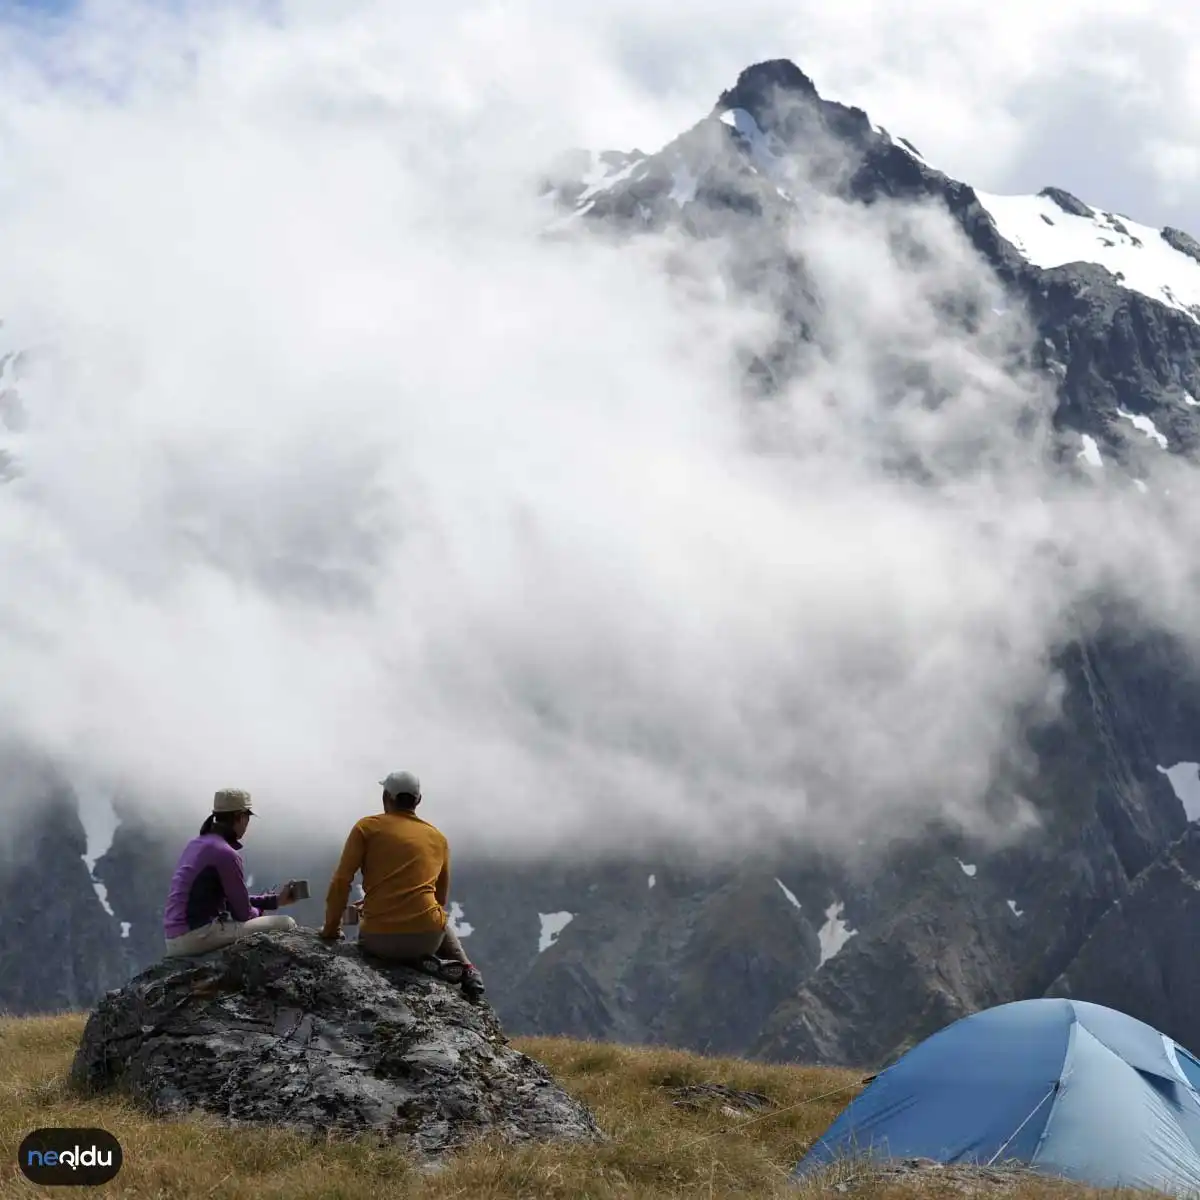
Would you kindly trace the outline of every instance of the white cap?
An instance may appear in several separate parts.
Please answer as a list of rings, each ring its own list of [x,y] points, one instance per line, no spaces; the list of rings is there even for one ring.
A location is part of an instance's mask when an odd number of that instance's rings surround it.
[[[395,771],[379,782],[390,797],[409,796],[420,798],[421,794],[419,779],[408,771]]]

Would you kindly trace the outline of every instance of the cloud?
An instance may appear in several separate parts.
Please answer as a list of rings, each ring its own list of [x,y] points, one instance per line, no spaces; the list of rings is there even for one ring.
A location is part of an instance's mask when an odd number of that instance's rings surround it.
[[[628,141],[652,150],[701,117],[749,59],[780,52],[775,5],[758,2],[736,30],[723,7],[688,12],[609,3],[563,17],[548,5],[463,4],[450,15],[417,6],[288,4],[248,9],[96,5],[51,30],[11,24],[0,33],[0,303],[11,348],[48,346],[21,384],[29,428],[10,435],[24,474],[0,492],[0,718],[6,729],[83,773],[124,782],[156,807],[196,805],[218,786],[249,786],[298,833],[339,837],[394,767],[421,773],[434,817],[462,844],[492,849],[626,845],[667,837],[732,848],[787,832],[835,842],[937,813],[984,829],[982,799],[1009,753],[1015,711],[1055,704],[1048,659],[1089,591],[1137,566],[1158,586],[1163,618],[1181,622],[1191,569],[1173,555],[1191,485],[1181,476],[1149,534],[1122,498],[1052,478],[1043,467],[1051,395],[1021,364],[1032,334],[1013,317],[970,330],[947,314],[964,294],[998,307],[1001,292],[944,215],[922,210],[846,210],[803,190],[807,217],[789,234],[822,300],[805,374],[770,411],[749,417],[735,369],[738,351],[771,338],[771,314],[729,295],[721,256],[665,237],[630,246],[538,236],[548,213],[531,186],[558,147]],[[850,28],[821,27],[840,50],[821,53],[849,81]],[[877,32],[861,45],[885,81],[899,78]],[[917,264],[896,248],[916,236],[935,252]],[[663,264],[683,256],[694,286],[673,284]],[[1011,115],[977,102],[1001,133]]]

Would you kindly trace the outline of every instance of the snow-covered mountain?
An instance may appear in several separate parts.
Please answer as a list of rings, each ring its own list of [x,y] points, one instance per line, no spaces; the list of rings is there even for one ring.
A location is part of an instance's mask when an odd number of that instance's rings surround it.
[[[1041,827],[1004,847],[972,840],[943,822],[911,840],[834,857],[802,845],[766,846],[756,860],[724,865],[634,848],[619,861],[543,863],[534,868],[484,861],[462,862],[455,875],[455,916],[509,1028],[811,1060],[876,1064],[963,1012],[992,1003],[1064,989],[1142,1016],[1185,1044],[1200,1048],[1200,983],[1178,967],[1193,895],[1191,818],[1200,816],[1200,677],[1169,634],[1134,633],[1101,606],[1057,657],[1065,689],[1059,714],[1013,731],[1035,763],[1021,783]],[[787,230],[817,203],[859,206],[910,200],[947,212],[1010,298],[985,314],[964,303],[963,321],[1004,320],[1018,308],[1034,329],[1029,364],[1056,396],[1049,454],[1063,472],[1082,473],[1137,500],[1157,455],[1190,462],[1200,449],[1200,247],[1180,230],[1155,230],[1049,187],[1036,196],[1004,197],[979,192],[938,172],[912,145],[876,125],[860,110],[825,101],[796,65],[777,61],[750,67],[702,120],[660,151],[582,154],[558,164],[545,186],[546,236],[632,239],[645,229],[722,242],[733,286],[767,301],[778,318],[774,338],[747,363],[747,378],[766,397],[803,369],[805,341],[821,299]],[[37,852],[56,864],[71,928],[90,922],[95,971],[73,959],[70,977],[33,986],[27,965],[42,958],[35,920],[9,915],[33,910],[24,883],[0,884],[0,955],[19,969],[0,974],[0,1006],[51,1007],[109,986],[115,966],[157,954],[155,931],[177,830],[148,830],[126,818],[97,862],[78,836],[44,842]],[[298,873],[251,847],[250,866],[263,879]],[[303,873],[322,881],[332,864],[329,849],[315,849]],[[1138,969],[1118,969],[1116,945],[1138,940]],[[1129,923],[1137,913],[1158,924],[1153,938]]]
[[[1029,265],[1046,270],[1084,262],[1104,267],[1118,284],[1194,317],[1200,316],[1200,244],[1187,233],[1168,227],[1159,231],[1124,216],[1093,207],[1052,185],[1036,195],[996,195],[972,189],[974,197],[999,234]],[[648,224],[665,214],[654,212],[653,202],[663,198],[682,215],[685,209],[728,183],[728,163],[719,167],[708,140],[713,121],[727,128],[727,144],[743,157],[742,171],[756,177],[786,205],[795,205],[789,190],[796,176],[797,160],[779,134],[764,131],[753,114],[743,107],[719,107],[715,115],[658,155],[605,153],[595,155],[578,183],[552,185],[554,200],[568,210],[553,227],[561,230],[578,218],[624,215],[634,212]],[[881,153],[884,147],[900,149],[924,169],[933,171],[914,147],[903,138],[895,139],[881,127],[872,126],[863,137]]]

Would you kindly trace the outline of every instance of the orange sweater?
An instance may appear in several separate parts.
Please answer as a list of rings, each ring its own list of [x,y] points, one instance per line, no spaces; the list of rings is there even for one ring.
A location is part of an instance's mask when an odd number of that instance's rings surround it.
[[[449,880],[449,852],[447,838],[437,829],[411,812],[378,813],[359,820],[352,828],[329,886],[324,932],[333,938],[340,928],[354,877],[361,869],[365,896],[360,930],[370,933],[423,933],[445,928]]]

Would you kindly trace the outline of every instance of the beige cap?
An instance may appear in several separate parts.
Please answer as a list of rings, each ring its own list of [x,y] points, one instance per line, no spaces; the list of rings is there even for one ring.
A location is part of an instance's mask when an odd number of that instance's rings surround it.
[[[215,794],[213,804],[213,813],[229,813],[252,812],[251,796],[249,792],[239,789],[220,789]]]

